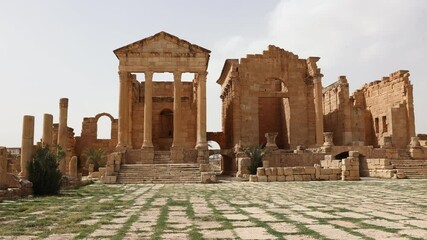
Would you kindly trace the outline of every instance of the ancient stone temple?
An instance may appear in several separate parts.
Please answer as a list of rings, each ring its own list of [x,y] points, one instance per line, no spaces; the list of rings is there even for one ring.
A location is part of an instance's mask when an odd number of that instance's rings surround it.
[[[256,181],[357,180],[364,176],[393,178],[427,178],[427,137],[418,138],[415,133],[413,95],[408,70],[399,70],[382,79],[367,84],[350,95],[348,79],[344,76],[338,77],[338,81],[326,87],[321,86],[323,76],[317,65],[319,57],[301,58],[293,53],[272,45],[260,54],[250,54],[240,59],[227,59],[217,81],[221,88],[220,96],[222,100],[222,132],[206,132],[206,81],[210,51],[165,32],[158,33],[113,51],[119,62],[119,117],[115,118],[107,112],[83,119],[81,136],[74,136],[74,130],[67,126],[68,99],[62,98],[59,105],[60,109],[59,124],[53,124],[53,115],[45,114],[42,145],[63,146],[66,156],[60,167],[62,173],[76,178],[85,173],[86,152],[91,149],[103,149],[105,166],[94,172],[92,167],[88,167],[89,176],[99,178],[106,183],[116,183],[213,182],[217,173],[209,155],[220,155],[221,166],[219,173]],[[26,177],[25,165],[31,158],[34,136],[34,116],[24,116],[21,163],[21,176]],[[251,175],[249,171],[250,160],[244,152],[248,147],[264,146],[268,151],[263,160],[263,166]],[[97,136],[98,122],[102,116],[111,120],[111,136],[107,139],[101,139]],[[155,77],[157,73],[169,73],[173,75],[173,81]],[[208,140],[219,143],[220,150],[208,150]],[[192,75],[191,81],[183,81],[183,73]]]
[[[175,163],[190,162],[207,162],[206,117],[206,77],[210,51],[164,32],[152,36],[113,51],[119,60],[120,95],[119,104],[118,137],[117,150],[126,152],[125,163],[156,163],[155,152],[160,150],[165,151],[170,151],[171,162]],[[173,72],[174,79],[173,83],[153,80],[153,73]],[[195,79],[191,82],[181,82],[182,73],[193,73]],[[138,82],[134,73],[142,73],[146,76],[144,82]]]

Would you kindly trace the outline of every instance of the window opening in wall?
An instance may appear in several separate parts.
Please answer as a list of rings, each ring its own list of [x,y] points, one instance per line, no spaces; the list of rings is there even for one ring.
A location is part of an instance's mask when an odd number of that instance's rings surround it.
[[[108,116],[102,116],[98,119],[97,126],[97,139],[111,139],[111,125],[112,123]]]
[[[383,116],[382,119],[382,132],[385,133],[388,131],[387,121],[386,116]]]
[[[375,118],[375,132],[378,133],[379,133],[379,118]]]

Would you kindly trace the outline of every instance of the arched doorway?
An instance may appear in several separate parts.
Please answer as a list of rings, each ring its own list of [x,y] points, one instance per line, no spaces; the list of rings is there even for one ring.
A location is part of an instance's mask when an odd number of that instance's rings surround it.
[[[161,150],[169,150],[172,145],[173,137],[173,111],[169,109],[163,109],[160,113],[160,117],[159,122],[160,124],[159,129],[160,131],[158,137],[159,135],[158,149]]]

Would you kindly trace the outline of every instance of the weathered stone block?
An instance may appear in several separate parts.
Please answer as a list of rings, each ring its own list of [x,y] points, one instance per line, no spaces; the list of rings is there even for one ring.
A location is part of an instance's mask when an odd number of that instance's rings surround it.
[[[359,153],[358,151],[349,151],[349,157],[353,157],[358,158],[360,154]]]
[[[277,168],[276,167],[272,167],[270,168],[271,174],[271,175],[276,176],[277,176]]]
[[[267,176],[263,175],[259,176],[261,175],[256,176],[258,177],[258,182],[267,182]]]
[[[294,167],[293,166],[292,171],[294,175],[305,174],[305,171],[304,167]]]
[[[252,182],[258,182],[258,176],[256,175],[250,175],[249,177],[249,181]]]
[[[277,176],[275,175],[268,175],[267,177],[267,181],[270,182],[276,182],[277,180]]]
[[[277,170],[277,176],[283,176],[284,174],[284,172],[283,167],[277,167],[276,170],[277,168],[276,172]]]
[[[270,176],[273,175],[271,169],[272,168],[267,167],[269,168],[265,168],[265,174],[266,176]]]
[[[306,174],[302,175],[303,182],[304,181],[311,181],[312,179],[311,180],[311,175],[307,174]]]
[[[294,181],[295,179],[293,175],[289,175],[285,176],[286,181]]]
[[[285,182],[286,180],[286,176],[280,175],[282,176],[277,176],[277,181],[280,182]]]
[[[302,181],[303,179],[303,175],[294,175],[294,180],[297,181]]]
[[[257,170],[257,176],[265,176],[266,174],[265,173],[265,169],[262,167],[258,167]]]
[[[306,175],[307,174],[315,174],[316,170],[314,167],[304,167]]]
[[[293,171],[291,167],[284,167],[283,169],[284,175],[288,176],[289,175],[293,175]]]

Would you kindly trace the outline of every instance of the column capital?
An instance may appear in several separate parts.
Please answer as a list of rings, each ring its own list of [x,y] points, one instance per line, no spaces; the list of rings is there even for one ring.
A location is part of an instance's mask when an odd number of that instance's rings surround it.
[[[175,81],[181,81],[182,72],[178,71],[174,71],[176,72],[173,72],[174,80]]]
[[[148,80],[152,80],[154,72],[152,71],[145,71],[144,74],[145,76],[145,80],[150,79]]]

